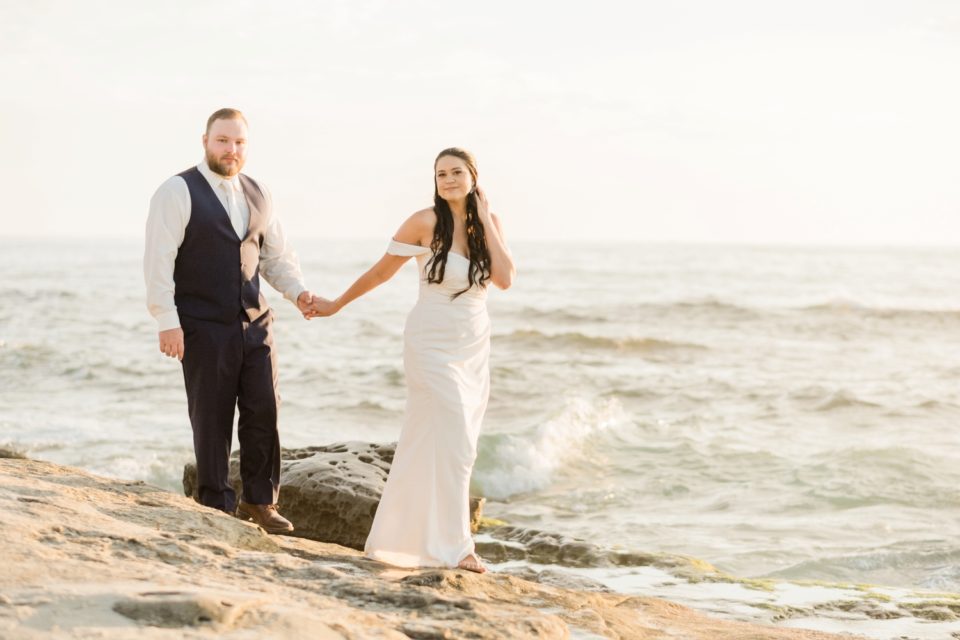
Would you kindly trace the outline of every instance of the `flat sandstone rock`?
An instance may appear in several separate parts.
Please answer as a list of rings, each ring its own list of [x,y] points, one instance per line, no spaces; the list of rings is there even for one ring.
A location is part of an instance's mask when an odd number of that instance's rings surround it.
[[[4,542],[4,570],[0,574],[0,638],[309,638],[313,639],[502,638],[554,638],[585,637],[705,640],[816,640],[849,636],[776,628],[713,619],[679,605],[657,599],[544,585],[500,573],[481,575],[451,570],[402,571],[364,559],[359,552],[347,547],[300,538],[269,536],[257,527],[199,505],[192,500],[146,484],[99,477],[77,469],[24,459],[0,458],[0,537]]]

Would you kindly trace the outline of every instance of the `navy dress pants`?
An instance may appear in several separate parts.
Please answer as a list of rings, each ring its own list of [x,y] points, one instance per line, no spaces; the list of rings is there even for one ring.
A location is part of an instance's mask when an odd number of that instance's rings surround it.
[[[273,312],[269,310],[253,322],[243,313],[231,324],[202,320],[181,315],[181,323],[184,333],[184,357],[182,363],[196,457],[199,500],[203,504],[232,514],[236,508],[236,495],[228,480],[229,463],[235,407],[239,409],[238,436],[240,451],[240,470],[244,502],[252,504],[276,504],[278,496],[280,477],[280,450],[278,430],[278,378],[272,328]]]

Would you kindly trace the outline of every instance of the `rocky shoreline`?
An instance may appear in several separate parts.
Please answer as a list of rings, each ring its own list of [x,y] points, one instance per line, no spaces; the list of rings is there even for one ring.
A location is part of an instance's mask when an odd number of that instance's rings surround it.
[[[556,574],[527,567],[520,571],[496,571],[483,575],[453,570],[402,571],[365,559],[357,549],[303,538],[267,535],[256,526],[199,505],[192,500],[146,484],[99,477],[78,469],[8,455],[0,458],[0,504],[6,516],[0,521],[6,564],[0,580],[0,638],[253,638],[601,638],[719,640],[824,640],[851,636],[718,619],[666,600],[616,593],[586,578],[557,580]]]

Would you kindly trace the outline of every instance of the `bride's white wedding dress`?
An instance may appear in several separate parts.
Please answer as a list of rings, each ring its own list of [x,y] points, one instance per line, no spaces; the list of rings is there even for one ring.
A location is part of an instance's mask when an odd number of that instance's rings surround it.
[[[451,301],[451,296],[467,287],[469,259],[449,251],[443,283],[429,284],[426,280],[426,265],[431,254],[430,248],[391,241],[387,253],[402,256],[416,256],[420,275],[419,299],[407,318],[404,334],[404,362],[408,396],[405,418],[391,469],[365,547],[367,556],[400,567],[453,566],[475,550],[469,527],[469,482],[476,455],[476,445],[489,394],[489,347],[490,325],[486,307],[486,289],[475,286]]]

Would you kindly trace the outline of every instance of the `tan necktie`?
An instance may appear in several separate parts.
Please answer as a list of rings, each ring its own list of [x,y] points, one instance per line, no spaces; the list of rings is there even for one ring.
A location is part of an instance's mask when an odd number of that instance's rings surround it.
[[[232,183],[225,181],[221,181],[221,187],[226,191],[227,207],[227,212],[232,225],[238,237],[242,239],[244,235],[243,223],[237,200],[236,192]]]

